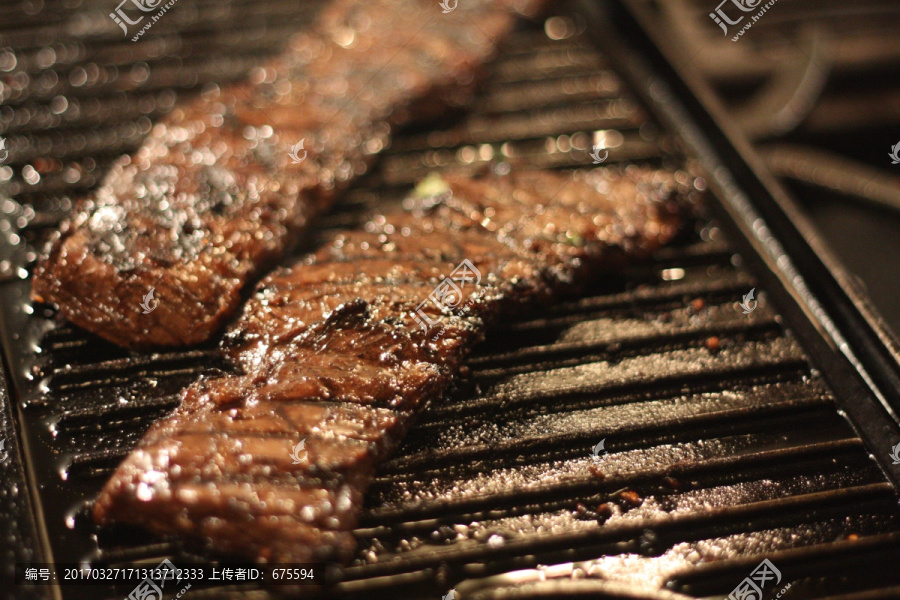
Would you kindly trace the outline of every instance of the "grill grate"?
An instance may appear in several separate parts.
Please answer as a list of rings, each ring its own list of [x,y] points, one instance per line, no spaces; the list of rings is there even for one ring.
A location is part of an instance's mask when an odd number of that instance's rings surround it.
[[[900,554],[900,518],[893,489],[868,455],[863,442],[834,407],[834,397],[765,295],[752,315],[742,315],[735,302],[755,284],[715,224],[703,223],[677,245],[627,273],[603,277],[585,297],[510,324],[481,347],[451,395],[421,418],[396,457],[380,470],[358,530],[359,554],[333,590],[305,588],[304,595],[376,595],[385,590],[435,598],[460,582],[476,598],[612,594],[620,584],[651,599],[668,590],[694,597],[728,593],[767,554],[793,584],[791,597],[885,597],[900,584],[900,575],[888,568]],[[80,194],[95,184],[112,158],[135,147],[153,119],[200,85],[236,78],[314,13],[319,4],[227,2],[177,6],[140,45],[121,41],[107,30],[105,1],[96,0],[72,10],[54,6],[53,19],[28,18],[7,7],[0,44],[16,47],[14,68],[0,49],[0,65],[14,84],[4,84],[0,131],[10,142],[14,165],[0,168],[0,182],[23,206],[10,212],[27,244],[38,245]],[[55,560],[118,564],[174,557],[176,563],[198,559],[194,549],[126,527],[95,528],[88,515],[91,500],[110,473],[152,422],[176,405],[179,390],[198,377],[225,369],[215,347],[148,355],[127,353],[56,320],[50,311],[27,302],[28,282],[11,276],[1,287],[3,346],[48,550]],[[526,26],[508,44],[473,109],[439,124],[403,133],[371,174],[323,223],[323,228],[342,226],[376,203],[390,200],[431,169],[475,169],[502,158],[552,168],[589,164],[591,144],[604,140],[612,160],[677,165],[676,143],[652,121],[608,63],[583,38],[583,22],[555,17],[544,30]],[[62,598],[121,597],[112,589],[62,588]],[[18,244],[9,272],[34,260],[34,247]],[[241,598],[269,597],[267,591],[233,587]],[[220,589],[192,589],[193,597],[220,596]],[[63,35],[64,30],[93,32],[83,41]],[[605,438],[605,454],[594,459],[590,449]],[[53,61],[40,44],[52,34]],[[33,83],[20,89],[14,83],[24,77]]]

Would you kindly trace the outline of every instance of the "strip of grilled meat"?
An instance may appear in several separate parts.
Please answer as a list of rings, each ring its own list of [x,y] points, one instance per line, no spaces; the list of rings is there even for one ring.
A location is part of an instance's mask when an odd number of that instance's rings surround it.
[[[248,82],[207,93],[175,111],[153,129],[140,150],[120,160],[93,196],[81,202],[36,270],[33,285],[33,299],[57,304],[66,319],[115,343],[136,348],[200,343],[210,337],[238,309],[242,287],[285,252],[316,214],[328,206],[336,191],[364,172],[375,154],[389,143],[391,128],[420,115],[432,116],[437,107],[462,102],[470,95],[476,75],[514,21],[514,9],[534,12],[545,0],[467,0],[445,15],[435,0],[336,0],[323,11],[312,31],[295,37],[281,56],[252,72]]]
[[[206,379],[186,389],[176,413],[156,424],[108,482],[95,505],[95,516],[101,524],[116,521],[140,524],[160,533],[177,533],[208,539],[215,550],[247,555],[260,560],[291,562],[347,557],[354,549],[352,531],[376,465],[396,447],[416,413],[444,391],[470,348],[498,315],[552,299],[586,281],[590,274],[656,248],[674,236],[685,204],[694,201],[694,182],[688,175],[630,167],[571,173],[523,171],[474,179],[448,178],[437,181],[442,193],[376,215],[359,228],[342,231],[313,254],[265,278],[226,338],[227,353],[242,374]]]

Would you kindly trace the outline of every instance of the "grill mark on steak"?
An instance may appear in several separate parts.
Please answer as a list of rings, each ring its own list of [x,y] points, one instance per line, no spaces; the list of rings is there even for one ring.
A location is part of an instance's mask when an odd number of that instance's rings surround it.
[[[115,343],[134,348],[196,344],[209,338],[236,310],[246,283],[280,258],[315,216],[329,206],[336,192],[365,171],[376,153],[389,144],[391,129],[414,118],[434,115],[441,106],[460,104],[470,96],[480,67],[493,55],[498,42],[513,24],[515,10],[533,14],[546,0],[469,0],[445,15],[433,0],[336,0],[323,11],[312,31],[295,36],[281,55],[252,72],[250,81],[211,91],[179,107],[154,128],[139,150],[115,165],[95,194],[80,203],[35,271],[32,296],[36,301],[54,303],[66,319]],[[303,138],[307,158],[298,165],[288,158],[291,148]],[[141,303],[152,288],[158,304],[150,314],[143,314]]]
[[[375,467],[395,448],[419,411],[445,391],[467,353],[498,315],[548,300],[585,282],[600,268],[614,267],[625,257],[650,252],[674,237],[685,206],[696,199],[692,179],[630,166],[571,174],[525,171],[473,180],[449,178],[444,195],[377,215],[359,229],[346,231],[298,262],[265,278],[226,340],[227,354],[242,373],[202,380],[186,389],[174,414],[154,425],[133,453],[119,467],[95,503],[95,518],[101,523],[120,521],[139,524],[161,534],[177,533],[206,539],[217,552],[239,553],[260,560],[288,562],[348,558],[356,547],[352,532]],[[457,307],[429,306],[429,317],[442,327],[423,330],[413,316],[417,306],[463,257],[481,271],[481,285],[465,285]],[[303,438],[307,455],[295,465],[290,450]],[[386,276],[416,282],[393,287]]]

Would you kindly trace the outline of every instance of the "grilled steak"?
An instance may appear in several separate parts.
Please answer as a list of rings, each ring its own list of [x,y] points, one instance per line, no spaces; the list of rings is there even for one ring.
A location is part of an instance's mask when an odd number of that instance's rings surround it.
[[[657,248],[675,235],[683,206],[692,200],[692,181],[666,172],[630,167],[567,174],[526,171],[474,179],[449,178],[429,183],[438,192],[373,217],[360,228],[342,231],[312,254],[266,277],[225,339],[225,347],[239,374],[207,379],[187,388],[175,413],[155,425],[107,483],[94,508],[99,523],[118,521],[140,524],[160,533],[180,533],[207,539],[216,550],[281,562],[346,558],[355,547],[352,531],[375,467],[396,447],[417,412],[443,393],[470,348],[498,315],[546,301],[585,282],[592,272]]]
[[[513,8],[533,12],[544,0],[469,0],[445,15],[434,0],[337,0],[322,12],[313,31],[296,36],[283,54],[252,72],[249,82],[209,92],[174,111],[154,128],[141,149],[117,163],[94,196],[80,203],[34,274],[33,296],[36,301],[56,303],[65,318],[109,340],[128,347],[173,346],[203,342],[237,309],[243,286],[283,254],[316,214],[328,206],[336,191],[365,171],[373,156],[389,143],[391,128],[418,115],[432,115],[439,105],[463,101],[472,89],[475,75],[513,23]]]

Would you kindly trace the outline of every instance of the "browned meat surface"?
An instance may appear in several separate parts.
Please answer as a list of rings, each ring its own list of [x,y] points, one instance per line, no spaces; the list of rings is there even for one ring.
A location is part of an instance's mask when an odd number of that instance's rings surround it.
[[[355,547],[352,531],[375,467],[396,447],[417,412],[443,393],[470,348],[497,316],[548,300],[587,281],[593,271],[654,250],[674,236],[685,204],[693,201],[693,180],[670,173],[630,167],[576,173],[516,172],[473,180],[449,179],[436,182],[444,191],[373,217],[361,228],[341,232],[316,252],[265,278],[226,338],[227,353],[243,374],[203,380],[187,389],[177,412],[155,425],[109,481],[95,505],[95,516],[101,524],[116,521],[140,524],[160,533],[178,533],[207,539],[214,550],[285,562],[347,557]],[[456,295],[435,302],[428,297],[449,279],[460,288]],[[295,465],[290,452],[302,439],[305,447]],[[434,324],[420,326],[417,308]],[[467,259],[467,273],[456,268]]]
[[[141,149],[118,162],[95,195],[80,203],[34,274],[33,298],[58,305],[63,317],[111,341],[129,347],[172,346],[202,342],[210,336],[236,311],[243,286],[284,253],[313,216],[328,206],[336,191],[364,172],[374,155],[389,143],[391,128],[421,114],[433,114],[437,105],[462,102],[472,88],[475,76],[514,21],[513,8],[533,12],[544,0],[468,0],[446,15],[435,0],[336,0],[325,9],[312,31],[295,36],[281,56],[253,71],[247,83],[212,91],[176,110],[154,128]]]

